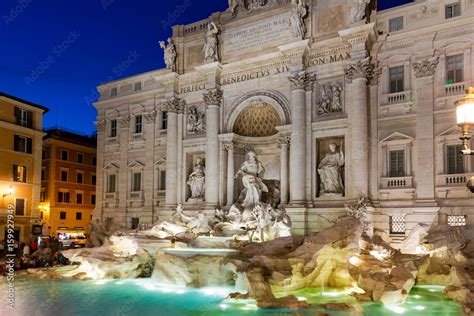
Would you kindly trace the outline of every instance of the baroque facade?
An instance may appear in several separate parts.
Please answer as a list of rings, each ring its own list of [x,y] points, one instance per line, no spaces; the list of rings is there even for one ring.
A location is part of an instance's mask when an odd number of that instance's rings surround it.
[[[403,240],[417,223],[449,222],[454,226],[473,221],[474,201],[464,184],[473,171],[472,158],[457,155],[460,131],[456,126],[453,102],[463,96],[473,77],[474,4],[471,0],[449,1],[420,1],[378,12],[370,1],[329,0],[311,1],[270,0],[266,1],[229,1],[229,10],[212,14],[208,20],[173,27],[173,37],[164,48],[167,68],[116,81],[99,86],[100,99],[94,104],[98,111],[98,166],[96,219],[114,221],[129,227],[167,218],[179,203],[187,210],[214,212],[215,207],[229,208],[238,199],[243,186],[235,176],[248,152],[255,152],[265,169],[262,178],[268,188],[266,199],[284,207],[292,218],[294,233],[303,234],[318,231],[346,212],[346,207],[361,197],[368,197],[371,201],[369,216],[375,227]]]

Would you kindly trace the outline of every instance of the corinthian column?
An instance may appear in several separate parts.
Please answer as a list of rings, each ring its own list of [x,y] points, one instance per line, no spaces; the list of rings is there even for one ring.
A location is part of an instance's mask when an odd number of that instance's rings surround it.
[[[417,154],[415,174],[416,178],[416,195],[417,200],[425,200],[434,201],[434,188],[435,184],[434,173],[434,159],[433,155],[434,149],[434,115],[433,111],[434,97],[434,75],[440,59],[437,57],[427,59],[413,62],[412,66],[415,76],[416,109],[417,113],[416,122],[416,148]]]
[[[350,156],[351,160],[350,177],[347,195],[352,198],[357,198],[363,196],[368,196],[369,170],[369,144],[368,121],[368,96],[367,87],[368,79],[372,78],[373,74],[374,66],[371,62],[371,58],[369,57],[361,60],[350,62],[345,71],[346,78],[351,85],[351,105],[349,118],[351,139],[350,145],[351,151]]]
[[[282,205],[288,205],[288,194],[289,190],[288,185],[289,185],[288,168],[288,149],[290,142],[290,137],[283,137],[279,139],[280,155],[280,187],[281,195],[280,199]]]
[[[183,113],[185,104],[183,100],[174,97],[164,104],[164,105],[168,114],[167,139],[166,158],[166,199],[165,197],[166,206],[173,208],[177,205],[177,170],[178,148],[178,113]]]
[[[291,149],[290,154],[290,166],[291,186],[290,193],[291,199],[290,203],[293,205],[305,205],[306,201],[306,187],[305,183],[306,177],[305,173],[306,165],[306,90],[305,92],[308,76],[304,71],[289,77],[291,85],[291,97],[292,119]]]
[[[204,94],[204,100],[207,106],[206,113],[206,140],[207,144],[206,149],[206,177],[205,188],[206,204],[211,207],[218,206],[219,202],[219,172],[220,168],[219,161],[219,141],[218,137],[219,133],[220,115],[220,106],[222,99],[222,91],[219,89],[212,89]]]
[[[230,207],[233,203],[234,199],[234,171],[235,167],[234,158],[234,153],[235,149],[233,143],[227,143],[229,144],[225,144],[225,149],[227,152],[227,201],[226,206]]]

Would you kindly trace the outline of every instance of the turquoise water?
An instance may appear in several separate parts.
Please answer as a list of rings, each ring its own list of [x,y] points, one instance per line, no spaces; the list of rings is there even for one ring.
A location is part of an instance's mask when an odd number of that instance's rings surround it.
[[[268,310],[258,309],[253,300],[239,301],[227,300],[226,296],[233,290],[229,288],[207,288],[199,290],[177,289],[156,286],[151,279],[128,280],[88,281],[42,280],[30,277],[17,277],[15,281],[16,297],[16,306],[14,312],[5,308],[5,292],[6,286],[3,280],[0,285],[1,298],[0,315],[43,316],[61,315],[70,316],[83,315],[92,316],[99,315],[103,316],[150,315],[166,316],[197,315],[325,315],[321,313],[337,316],[358,315],[439,315],[447,316],[463,315],[460,305],[442,297],[442,287],[418,287],[414,288],[405,304],[396,306],[384,306],[380,304],[368,303],[363,305],[356,303],[352,297],[344,293],[326,289],[324,293],[317,289],[308,289],[294,293],[299,297],[305,297],[311,303],[345,302],[350,304],[354,303],[355,311],[332,311],[316,308],[297,310],[284,309]]]

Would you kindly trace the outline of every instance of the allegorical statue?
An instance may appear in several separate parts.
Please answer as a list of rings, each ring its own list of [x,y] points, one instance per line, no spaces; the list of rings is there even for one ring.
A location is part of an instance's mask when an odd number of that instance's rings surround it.
[[[319,164],[318,168],[318,172],[320,176],[321,190],[321,194],[344,194],[344,187],[342,169],[345,163],[344,153],[341,148],[339,152],[337,152],[337,144],[330,144],[329,146],[330,152],[328,152]]]
[[[205,60],[215,61],[219,61],[218,46],[218,39],[217,34],[219,33],[219,29],[218,28],[214,22],[210,22],[208,25],[208,30],[206,35],[206,39],[203,50],[204,52]]]
[[[172,38],[168,38],[168,44],[166,45],[164,41],[160,41],[160,46],[164,51],[164,61],[167,69],[171,69],[174,73],[176,70],[176,63],[177,53],[175,45]]]
[[[304,20],[308,12],[306,5],[303,0],[297,0],[293,4],[292,11],[290,14],[289,23],[289,27],[293,36],[298,37],[304,38],[306,32],[306,28]]]
[[[204,198],[205,192],[205,169],[203,164],[202,159],[197,159],[196,163],[193,168],[193,171],[189,176],[187,183],[190,187],[191,193],[191,198],[194,199],[200,199]]]
[[[261,162],[257,158],[255,152],[251,151],[247,153],[246,161],[243,162],[238,172],[236,173],[235,178],[242,176],[242,182],[244,187],[243,194],[245,194],[245,197],[242,203],[243,209],[253,209],[261,200],[262,192],[268,192],[268,188],[263,182],[263,178],[265,170]]]
[[[351,16],[351,23],[353,23],[357,22],[361,20],[365,17],[367,9],[367,6],[370,2],[370,0],[352,0]]]

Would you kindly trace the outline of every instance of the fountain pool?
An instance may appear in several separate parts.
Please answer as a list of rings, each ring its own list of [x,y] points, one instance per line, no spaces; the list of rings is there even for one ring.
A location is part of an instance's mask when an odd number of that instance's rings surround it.
[[[0,307],[0,315],[12,316],[35,315],[42,316],[57,315],[80,316],[111,315],[157,315],[161,316],[202,315],[210,316],[215,315],[292,315],[296,311],[288,309],[281,309],[269,310],[258,309],[254,301],[250,300],[241,300],[237,301],[225,299],[233,288],[212,287],[200,289],[181,289],[158,286],[152,279],[122,280],[77,281],[42,279],[29,276],[20,276],[15,279],[16,299],[16,311],[7,310],[4,303]],[[332,303],[345,303],[353,305],[359,313],[352,311],[332,311],[317,307],[308,309],[298,310],[296,315],[316,315],[323,313],[336,316],[359,315],[395,315],[463,315],[460,305],[442,297],[443,287],[414,287],[405,304],[394,306],[385,306],[373,303],[359,304],[349,294],[333,289],[326,289],[322,292],[318,289],[307,289],[291,293],[307,299],[309,303],[319,304]],[[0,285],[0,293],[5,293],[6,285],[4,281]],[[5,302],[3,297],[0,301]]]

